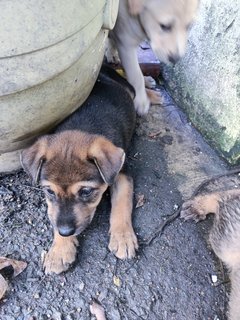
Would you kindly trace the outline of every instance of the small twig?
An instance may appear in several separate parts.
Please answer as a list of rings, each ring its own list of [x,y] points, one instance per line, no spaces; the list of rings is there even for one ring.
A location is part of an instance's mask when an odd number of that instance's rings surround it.
[[[135,161],[140,160],[136,157],[127,155],[129,156],[127,157],[131,160]]]
[[[138,262],[138,260],[136,257],[133,262],[131,264],[125,271],[126,275],[130,269]]]
[[[38,187],[35,187],[30,185],[22,184],[22,186],[30,188],[38,191],[42,191],[42,189]]]
[[[0,195],[9,194],[13,194],[13,192],[6,187],[2,185],[0,188]]]
[[[45,279],[46,279],[46,275],[44,274],[43,274],[35,287],[34,289],[33,287],[33,291],[32,296],[35,296],[39,288],[42,284]]]
[[[230,283],[230,280],[224,280],[226,281],[222,281],[213,286],[215,287],[219,287],[220,285],[224,285]],[[225,298],[224,300],[224,302],[225,308],[227,306],[227,302]],[[224,297],[226,296],[225,294]],[[225,303],[226,301],[226,305]]]
[[[159,226],[147,239],[139,243],[145,245],[150,245],[153,240],[157,237],[161,235],[164,230],[166,226],[176,219],[180,214],[181,210],[181,206],[180,206],[177,211],[173,214],[169,216],[169,218],[161,222]]]

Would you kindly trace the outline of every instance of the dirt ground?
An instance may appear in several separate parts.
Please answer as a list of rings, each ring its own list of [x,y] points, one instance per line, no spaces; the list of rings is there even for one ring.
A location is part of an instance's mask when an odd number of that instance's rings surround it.
[[[10,289],[5,298],[0,304],[0,320],[41,320],[52,319],[56,320],[95,319],[89,313],[89,304],[92,298],[97,298],[105,308],[107,319],[112,320],[218,320],[226,319],[229,284],[226,271],[211,249],[208,243],[208,235],[212,222],[211,218],[198,224],[191,222],[184,223],[179,218],[166,227],[162,235],[155,238],[150,245],[141,245],[136,259],[129,261],[118,261],[108,250],[109,206],[109,194],[102,202],[92,224],[79,238],[80,244],[76,263],[69,271],[59,276],[44,276],[41,264],[41,254],[51,246],[52,230],[46,214],[46,204],[41,190],[31,186],[30,181],[24,172],[20,172],[0,177],[0,255],[26,261],[29,265],[24,272],[10,282]],[[140,241],[147,239],[167,216],[173,213],[183,200],[189,198],[196,187],[207,177],[224,172],[229,168],[206,143],[187,120],[185,116],[164,92],[167,101],[164,106],[152,106],[147,117],[139,119],[135,137],[129,155],[128,160],[135,183],[135,206],[140,195],[144,195],[144,205],[134,209],[133,218],[134,227]],[[230,176],[209,185],[208,190],[240,187],[240,176]],[[211,279],[212,275],[217,275],[217,281],[214,285]]]

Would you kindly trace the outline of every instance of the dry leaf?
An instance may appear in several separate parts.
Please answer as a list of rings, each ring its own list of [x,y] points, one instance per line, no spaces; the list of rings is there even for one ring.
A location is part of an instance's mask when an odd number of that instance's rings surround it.
[[[23,261],[20,261],[7,258],[3,257],[0,257],[0,270],[11,265],[13,267],[14,271],[14,272],[13,276],[15,277],[19,274],[27,267],[27,263]]]
[[[153,139],[160,135],[162,132],[160,131],[156,131],[158,132],[152,132],[148,134],[148,137],[153,138]]]
[[[145,198],[144,194],[138,194],[136,195],[137,203],[135,208],[138,208],[143,206],[145,202]]]
[[[1,274],[0,275],[0,299],[3,297],[8,287],[8,283],[7,282]]]
[[[122,286],[121,285],[121,282],[120,278],[114,275],[113,280],[114,285],[118,287]]]
[[[94,300],[90,306],[90,310],[91,314],[95,316],[97,320],[106,320],[104,308],[98,303],[95,301]]]

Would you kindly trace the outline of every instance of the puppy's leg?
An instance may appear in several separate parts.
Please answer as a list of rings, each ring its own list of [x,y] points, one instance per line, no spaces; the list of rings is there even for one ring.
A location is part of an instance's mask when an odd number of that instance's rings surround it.
[[[120,58],[128,80],[130,84],[135,88],[136,94],[134,101],[135,108],[138,114],[142,115],[147,113],[150,105],[150,101],[147,96],[145,88],[144,78],[139,65],[137,55],[137,50],[135,46],[125,46],[121,43],[117,43],[118,50]]]
[[[229,200],[233,197],[239,196],[240,198],[240,189],[235,189],[237,190],[230,190],[221,192],[213,193],[208,194],[203,196],[196,196],[194,199],[186,201],[182,206],[181,217],[185,220],[193,219],[197,222],[205,219],[207,214],[211,213],[215,213],[215,214],[219,212],[219,201],[225,201]]]
[[[78,241],[76,237],[74,236],[64,237],[60,236],[58,232],[54,230],[54,239],[53,243],[44,260],[43,265],[46,274],[55,273],[59,274],[60,273],[67,270],[71,264],[75,261],[76,253],[76,248],[78,245]]]
[[[231,270],[230,274],[231,286],[231,292],[229,302],[229,320],[239,320],[240,318],[240,273],[240,265],[238,268]]]
[[[108,63],[117,64],[121,63],[120,62],[120,59],[118,53],[114,40],[110,38],[108,38],[106,46],[105,55]]]
[[[163,104],[163,99],[160,92],[149,89],[146,89],[146,92],[149,99],[152,105],[153,104],[158,105]]]
[[[110,221],[110,237],[109,248],[118,258],[122,259],[131,258],[135,256],[135,251],[138,247],[137,239],[132,226],[131,216],[133,207],[132,203],[133,193],[133,184],[132,179],[124,174],[120,173],[117,177],[115,182],[111,188],[111,199],[112,207]]]
[[[218,194],[211,194],[202,196],[198,196],[191,200],[187,201],[182,205],[181,216],[184,220],[188,220],[192,219],[197,222],[205,219],[207,214],[211,213],[215,213],[217,212],[219,207],[218,204],[219,198]]]
[[[146,88],[153,89],[156,87],[156,81],[150,76],[144,76],[145,86]]]
[[[218,213],[219,207],[219,201],[226,201],[230,200],[235,197],[239,196],[240,198],[240,189],[235,189],[237,190],[231,190],[214,193],[212,193],[202,196],[198,196],[191,200],[185,201],[182,207],[181,216],[184,220],[194,219],[197,222],[205,219],[207,214],[212,213]]]

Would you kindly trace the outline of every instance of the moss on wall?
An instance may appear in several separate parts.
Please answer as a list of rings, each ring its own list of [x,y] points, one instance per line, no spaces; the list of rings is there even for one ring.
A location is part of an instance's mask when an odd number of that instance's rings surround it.
[[[199,12],[199,17],[190,33],[188,50],[185,57],[177,64],[173,67],[165,66],[163,72],[164,78],[171,94],[179,105],[186,111],[191,121],[203,134],[210,143],[231,163],[237,163],[240,159],[240,73],[239,69],[240,61],[240,21],[239,17],[240,13],[238,0],[219,0],[217,3],[212,0],[202,0]]]

